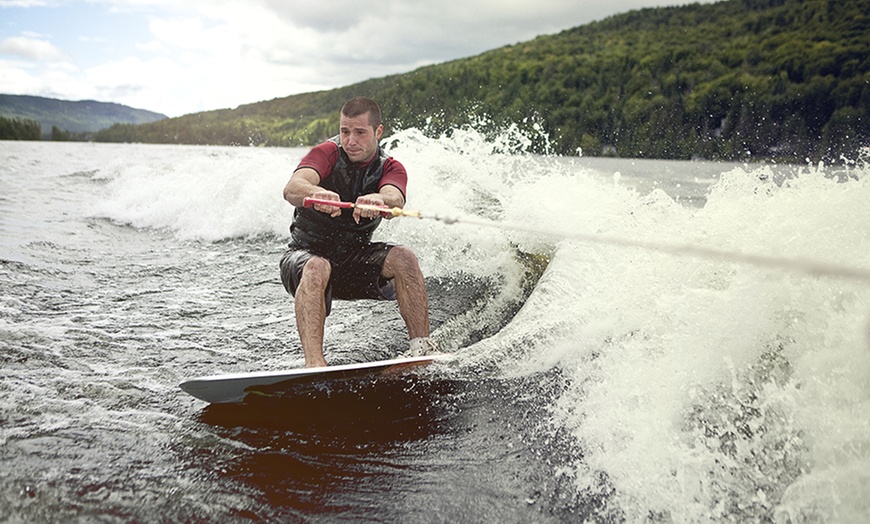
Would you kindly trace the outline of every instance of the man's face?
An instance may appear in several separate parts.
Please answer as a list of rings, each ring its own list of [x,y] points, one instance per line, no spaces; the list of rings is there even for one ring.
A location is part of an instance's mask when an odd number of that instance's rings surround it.
[[[379,141],[383,133],[383,125],[373,128],[369,121],[369,112],[355,117],[348,117],[343,114],[340,115],[340,138],[341,144],[351,161],[355,163],[366,162],[372,159],[377,149]]]

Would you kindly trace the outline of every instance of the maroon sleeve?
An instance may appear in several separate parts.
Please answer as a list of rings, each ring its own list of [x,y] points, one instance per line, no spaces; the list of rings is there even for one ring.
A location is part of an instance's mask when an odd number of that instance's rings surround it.
[[[297,171],[302,168],[310,168],[315,170],[320,177],[321,181],[330,174],[337,160],[339,148],[334,142],[328,141],[318,145],[312,149],[302,158],[295,171]]]
[[[383,171],[383,175],[379,184],[379,188],[389,185],[395,186],[402,194],[406,198],[407,173],[403,165],[398,161],[390,157],[385,162]]]

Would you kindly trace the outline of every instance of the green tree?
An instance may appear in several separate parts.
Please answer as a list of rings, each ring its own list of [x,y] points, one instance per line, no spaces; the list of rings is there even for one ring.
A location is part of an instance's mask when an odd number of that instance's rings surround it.
[[[51,141],[67,141],[71,140],[71,133],[67,131],[61,129],[56,126],[52,126],[51,135]]]
[[[12,118],[8,118],[0,116],[0,140],[40,140],[41,136],[41,129],[40,125],[37,121],[26,119]]]

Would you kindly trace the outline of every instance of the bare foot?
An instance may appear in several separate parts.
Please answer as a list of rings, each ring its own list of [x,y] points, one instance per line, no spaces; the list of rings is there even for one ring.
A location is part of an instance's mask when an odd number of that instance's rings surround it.
[[[305,367],[308,368],[323,367],[327,367],[328,365],[324,358],[320,357],[321,358],[315,358],[309,359],[311,360],[306,359]]]

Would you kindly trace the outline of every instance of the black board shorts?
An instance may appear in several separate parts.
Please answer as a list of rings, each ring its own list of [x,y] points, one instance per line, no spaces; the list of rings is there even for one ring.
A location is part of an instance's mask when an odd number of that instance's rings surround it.
[[[396,294],[393,280],[384,278],[381,274],[387,254],[395,244],[380,242],[372,242],[364,245],[341,258],[336,258],[319,255],[303,247],[291,243],[279,262],[282,282],[287,292],[294,296],[302,276],[303,269],[308,260],[316,256],[327,259],[331,265],[331,275],[325,294],[327,316],[330,312],[332,299],[353,300],[367,299],[382,300],[395,300]]]

